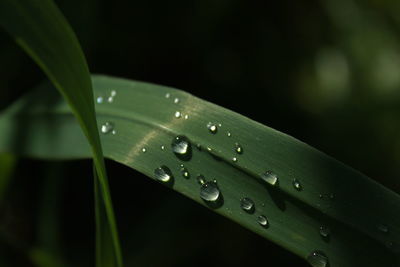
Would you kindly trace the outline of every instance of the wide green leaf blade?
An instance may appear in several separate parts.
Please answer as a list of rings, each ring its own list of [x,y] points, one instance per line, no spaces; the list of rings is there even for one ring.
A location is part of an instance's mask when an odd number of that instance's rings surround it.
[[[396,258],[399,252],[399,224],[400,199],[398,195],[351,168],[299,141],[233,112],[172,88],[102,76],[94,76],[93,81],[97,106],[97,117],[105,156],[133,168],[153,178],[159,173],[159,167],[166,166],[172,171],[168,182],[158,181],[225,216],[264,237],[269,239],[311,262],[316,266],[323,266],[324,258],[312,257],[313,252],[322,253],[328,257],[330,266],[396,266]],[[0,116],[0,152],[11,152],[46,159],[74,159],[90,157],[90,150],[67,105],[59,100],[46,85],[38,90],[22,98]],[[199,194],[203,187],[196,178],[202,174],[209,183],[215,179],[220,193],[217,201],[204,201]],[[183,154],[174,154],[172,144],[180,134],[187,137],[189,146],[175,146],[175,151],[187,151]],[[253,200],[255,208],[247,212],[241,208],[241,199],[246,197]],[[273,186],[261,177],[267,171],[272,171],[279,179]],[[18,146],[12,141],[16,133],[23,130],[30,133],[21,137],[24,146]],[[259,215],[268,218],[268,226],[260,225]],[[242,149],[241,153],[237,152],[238,143]],[[216,127],[207,127],[209,121]]]
[[[117,230],[107,178],[101,145],[97,130],[97,126],[94,108],[92,87],[87,64],[77,38],[62,14],[51,0],[0,0],[0,25],[4,27],[21,47],[27,52],[42,69],[54,85],[67,101],[87,138],[92,150],[94,162],[96,167],[104,201],[107,216],[118,266],[122,266],[122,258]]]

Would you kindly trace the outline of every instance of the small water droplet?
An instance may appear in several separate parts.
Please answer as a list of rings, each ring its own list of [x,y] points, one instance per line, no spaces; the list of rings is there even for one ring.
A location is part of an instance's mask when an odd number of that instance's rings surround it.
[[[114,129],[114,125],[110,122],[105,122],[101,127],[101,131],[103,134],[107,134],[113,130]]]
[[[185,120],[186,118],[186,121],[189,117],[190,116],[186,114],[184,117]]]
[[[243,149],[241,145],[239,143],[235,143],[235,149],[236,153],[241,154],[243,153]]]
[[[182,164],[181,169],[181,173],[183,177],[187,179],[190,178],[190,174],[188,170],[189,169],[186,169]]]
[[[107,101],[110,103],[112,103],[114,99],[111,95],[110,97],[108,97]]]
[[[233,162],[237,162],[239,160],[235,157],[233,157],[232,160]]]
[[[112,90],[111,92],[111,96],[114,97],[116,96],[116,90]]]
[[[197,180],[200,185],[201,185],[205,184],[206,180],[205,182],[205,177],[204,176],[200,174],[200,175],[197,176]]]
[[[217,125],[220,127],[222,127],[222,124],[220,123]]]
[[[207,125],[208,130],[212,133],[214,134],[218,132],[217,131],[218,129],[216,124],[209,122]]]
[[[190,152],[190,143],[188,139],[184,136],[176,136],[173,140],[171,144],[172,149],[175,154],[184,155]]]
[[[322,199],[323,197],[323,195],[321,194],[319,194],[319,198]]]
[[[261,177],[264,181],[273,186],[277,186],[278,184],[278,178],[276,174],[271,171],[266,171],[265,173],[261,174]]]
[[[310,264],[313,267],[327,267],[329,263],[328,258],[323,252],[317,250],[315,251],[314,251],[308,255],[307,260]]]
[[[207,151],[210,152],[212,152],[212,148],[211,147],[207,147]]]
[[[257,218],[257,222],[262,226],[264,227],[268,227],[269,223],[267,218],[263,215],[259,215]]]
[[[147,149],[143,147],[141,150],[144,154],[147,150]]]
[[[175,98],[174,101],[175,105],[176,104],[180,102],[179,98]]]
[[[242,209],[248,213],[253,213],[255,208],[255,204],[254,204],[253,200],[250,199],[250,198],[244,197],[246,198],[241,199],[240,205]]]
[[[227,136],[230,137],[231,137],[231,133],[229,132],[227,132]]]
[[[335,197],[336,196],[332,193],[330,193],[329,196],[330,199],[334,199]]]
[[[213,182],[209,181],[211,182],[207,182],[201,185],[200,192],[200,197],[204,200],[209,202],[213,202],[217,201],[220,195],[220,192],[217,185]]]
[[[165,96],[165,98],[170,98],[170,93],[166,93]]]
[[[324,226],[320,226],[319,230],[320,234],[323,238],[328,238],[330,235],[330,229],[326,226],[322,225]]]
[[[102,96],[98,96],[100,97],[96,97],[98,98],[96,100],[98,104],[104,103],[103,102],[104,100]]]
[[[116,130],[112,130],[112,134],[115,135],[116,134]]]
[[[166,183],[170,181],[172,177],[172,174],[169,168],[168,167],[163,165],[163,166],[156,168],[154,171],[155,178],[159,181]]]
[[[161,145],[161,150],[165,150],[165,146],[163,145]]]
[[[174,115],[176,119],[177,118],[181,118],[182,116],[181,112],[177,111],[176,111]]]
[[[383,224],[379,224],[378,226],[378,230],[383,233],[388,233],[389,231],[389,227],[387,225]]]
[[[298,191],[301,191],[302,190],[302,186],[300,182],[295,177],[292,182],[293,187]]]

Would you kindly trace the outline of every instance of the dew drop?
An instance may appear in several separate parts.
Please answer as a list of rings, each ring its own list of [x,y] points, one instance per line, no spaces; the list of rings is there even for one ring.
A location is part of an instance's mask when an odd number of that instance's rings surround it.
[[[183,177],[187,179],[190,178],[190,174],[188,170],[184,167],[183,166],[182,164],[181,169],[182,170],[180,170]]]
[[[117,133],[116,130],[112,130],[111,134],[112,133],[114,135]]]
[[[243,153],[243,149],[241,145],[239,143],[235,143],[235,149],[236,153],[241,154]]]
[[[98,96],[100,97],[97,97],[96,102],[99,104],[103,103],[104,100],[102,96]]]
[[[163,165],[163,166],[156,168],[154,171],[155,178],[159,181],[166,183],[170,181],[172,177],[172,174],[169,168],[168,167]]]
[[[239,160],[235,157],[233,157],[232,160],[233,162],[237,162]]]
[[[312,267],[327,267],[329,263],[328,258],[323,252],[316,250],[309,254],[307,258],[308,264],[309,262]]]
[[[209,122],[207,125],[208,130],[213,134],[216,134],[218,129],[216,124]]]
[[[293,178],[292,184],[294,188],[298,191],[301,191],[302,190],[302,186],[300,182],[295,178],[294,180]]]
[[[229,132],[227,132],[227,136],[230,137],[231,137],[231,133]]]
[[[146,153],[147,149],[143,147],[141,150],[143,153]]]
[[[110,97],[108,97],[107,101],[110,103],[112,103],[114,99],[111,95]]]
[[[175,98],[174,101],[175,105],[176,104],[180,102],[179,98]]]
[[[323,238],[328,238],[330,235],[330,229],[326,226],[320,226],[319,230],[320,234]]]
[[[114,125],[113,124],[109,122],[105,122],[101,127],[101,131],[103,134],[107,134],[111,132],[114,129]]]
[[[190,143],[188,139],[184,136],[176,136],[173,140],[171,144],[172,149],[175,154],[184,155],[188,154],[190,150]]]
[[[165,150],[165,146],[163,145],[161,145],[161,150]]]
[[[217,185],[214,182],[210,181],[211,182],[207,182],[201,185],[200,192],[200,197],[204,200],[208,202],[216,202],[218,199],[220,195],[220,192]]]
[[[177,118],[181,118],[182,116],[181,112],[177,111],[176,111],[174,115],[176,119]]]
[[[255,209],[255,205],[253,201],[249,198],[245,197],[246,198],[241,199],[240,205],[242,209],[248,213],[253,213]]]
[[[277,186],[279,181],[278,182],[278,178],[276,174],[271,171],[266,171],[265,173],[261,174],[261,177],[264,181],[273,186]]]
[[[383,233],[388,233],[389,231],[389,227],[387,225],[383,224],[379,224],[378,226],[378,230]]]
[[[166,93],[165,96],[165,98],[170,98],[170,93]]]
[[[206,183],[205,181],[205,177],[204,176],[200,174],[200,175],[197,176],[197,180],[200,185],[202,185]]]
[[[186,114],[184,117],[184,118],[186,121],[189,117],[190,116]]]
[[[111,96],[114,97],[116,96],[116,90],[112,90],[111,92]]]
[[[269,223],[267,218],[263,215],[259,215],[257,218],[257,222],[262,226],[264,227],[268,227]]]

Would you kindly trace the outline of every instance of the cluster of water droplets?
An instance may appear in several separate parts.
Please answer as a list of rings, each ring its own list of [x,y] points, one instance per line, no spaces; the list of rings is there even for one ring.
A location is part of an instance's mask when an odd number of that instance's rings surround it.
[[[116,90],[111,90],[110,93],[110,95],[105,97],[101,95],[96,98],[96,102],[99,104],[101,104],[105,102],[105,98],[106,99],[108,103],[112,103],[113,102],[115,97],[117,93]]]
[[[112,133],[114,135],[116,134],[116,130],[114,128],[114,124],[110,122],[106,121],[108,122],[103,123],[101,126],[100,130],[102,134],[107,134]]]
[[[329,262],[328,257],[322,252],[323,251],[315,250],[308,255],[307,260],[309,264],[313,267],[327,267],[329,266]]]

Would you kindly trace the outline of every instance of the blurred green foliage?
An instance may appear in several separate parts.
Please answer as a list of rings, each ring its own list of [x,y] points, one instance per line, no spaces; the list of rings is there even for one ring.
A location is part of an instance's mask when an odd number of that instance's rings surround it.
[[[395,191],[400,193],[400,138],[400,26],[400,2],[392,0],[257,1],[222,0],[170,1],[122,1],[88,0],[84,1],[58,0],[58,4],[77,34],[85,51],[91,71],[173,86],[238,112],[260,122],[296,137],[359,170]],[[307,266],[300,260],[228,221],[203,209],[175,194],[140,177],[141,175],[109,161],[111,188],[121,228],[121,236],[128,266],[135,263],[139,266],[195,266],[206,263],[210,266],[224,265],[229,266],[256,266],[255,254],[270,252],[270,260],[280,266]],[[39,210],[41,199],[46,196],[39,193],[47,185],[43,176],[53,164],[24,160],[19,162],[5,201],[0,204],[0,227],[5,233],[0,235],[0,264],[6,266],[18,259],[19,266],[35,266],[24,253],[38,244],[42,234],[36,228],[38,217],[44,216]],[[68,178],[59,193],[58,213],[53,223],[59,227],[62,258],[71,266],[85,266],[92,264],[94,226],[91,199],[91,165],[85,161],[60,164],[69,170],[53,174],[54,179]],[[0,74],[0,107],[5,107],[42,80],[44,76],[5,33],[0,33]],[[79,222],[72,219],[71,208],[80,205]],[[129,187],[141,187],[143,193],[137,196],[129,194]],[[143,216],[137,219],[129,215],[132,209],[140,211]],[[158,196],[156,200],[147,197],[146,191]],[[53,215],[54,208],[45,212]],[[148,241],[149,234],[155,238]],[[129,176],[138,179],[125,179]]]

